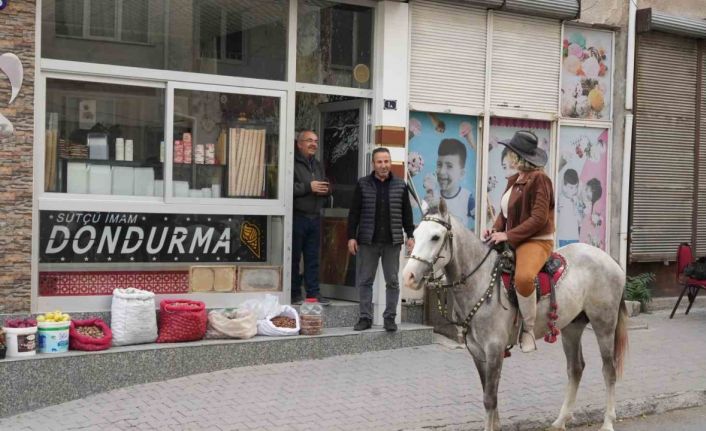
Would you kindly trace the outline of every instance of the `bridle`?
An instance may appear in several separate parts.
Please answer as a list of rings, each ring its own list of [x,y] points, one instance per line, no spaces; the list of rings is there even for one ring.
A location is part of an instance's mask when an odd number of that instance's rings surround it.
[[[445,246],[448,244],[450,257],[449,262],[453,261],[453,236],[452,227],[449,222],[434,217],[424,216],[421,221],[431,221],[441,225],[446,229],[444,240],[438,254],[431,261],[411,254],[409,258],[419,261],[429,266],[429,270],[423,277],[422,281],[426,282],[427,287],[436,293],[438,311],[448,322],[462,327],[467,349],[472,353],[468,345],[467,337],[471,329],[471,321],[481,306],[492,299],[493,287],[498,286],[498,297],[501,292],[500,278],[503,271],[511,265],[512,253],[505,243],[493,266],[489,285],[484,293],[476,303],[463,321],[456,321],[449,318],[445,307],[441,301],[441,290],[448,294],[448,290],[464,285],[466,281],[480,269],[493,251],[495,247],[489,247],[487,252],[478,265],[470,272],[461,276],[458,280],[442,284],[443,276],[434,277],[434,266],[441,257]]]
[[[453,233],[451,224],[444,220],[427,216],[424,216],[421,221],[430,221],[441,225],[446,229],[443,242],[439,252],[431,261],[420,257],[413,254],[409,256],[409,258],[422,262],[430,267],[429,273],[424,276],[427,281],[433,279],[434,266],[439,259],[443,257],[442,253],[447,244],[449,247],[449,252],[450,256],[449,261],[453,261]],[[431,276],[428,276],[430,272]]]
[[[429,271],[424,275],[423,279],[428,285],[433,284],[432,289],[443,289],[454,288],[464,284],[466,280],[476,273],[488,258],[494,248],[489,248],[483,259],[470,273],[462,275],[459,280],[446,284],[441,284],[442,276],[434,277],[434,266],[439,259],[443,257],[442,253],[447,244],[449,248],[449,262],[453,261],[454,256],[453,247],[453,233],[451,224],[444,220],[428,216],[424,216],[421,221],[430,221],[442,225],[446,230],[443,242],[438,254],[431,260],[422,258],[413,254],[408,258],[419,261],[429,266]]]

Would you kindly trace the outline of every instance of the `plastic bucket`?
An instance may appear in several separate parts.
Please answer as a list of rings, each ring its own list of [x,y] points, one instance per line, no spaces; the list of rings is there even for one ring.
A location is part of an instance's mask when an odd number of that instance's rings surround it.
[[[6,343],[6,358],[30,356],[36,354],[37,336],[37,326],[24,328],[4,328]]]
[[[70,321],[63,322],[38,322],[38,337],[39,353],[58,353],[67,352],[69,347],[69,335]]]

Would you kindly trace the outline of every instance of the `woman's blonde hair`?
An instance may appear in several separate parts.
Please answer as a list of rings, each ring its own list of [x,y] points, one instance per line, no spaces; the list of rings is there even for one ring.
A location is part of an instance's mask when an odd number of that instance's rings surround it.
[[[514,151],[510,150],[507,155],[508,161],[519,171],[528,172],[538,170],[544,169],[540,166],[535,165],[526,160]]]

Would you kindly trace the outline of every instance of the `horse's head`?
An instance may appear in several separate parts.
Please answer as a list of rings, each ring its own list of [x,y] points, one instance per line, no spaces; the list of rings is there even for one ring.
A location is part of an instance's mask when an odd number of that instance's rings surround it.
[[[452,258],[453,236],[451,224],[451,219],[448,214],[445,202],[442,198],[437,208],[431,208],[424,216],[421,222],[414,231],[415,245],[411,255],[403,271],[403,282],[406,287],[415,290],[420,289],[425,275],[432,273],[447,265]]]

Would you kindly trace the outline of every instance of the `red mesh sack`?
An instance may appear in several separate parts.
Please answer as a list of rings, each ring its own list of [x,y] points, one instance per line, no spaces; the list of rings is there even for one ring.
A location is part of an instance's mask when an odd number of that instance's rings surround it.
[[[207,325],[207,314],[204,302],[178,299],[179,300],[162,300],[160,303],[160,310],[158,322],[158,329],[159,333],[157,343],[181,342],[200,340],[205,336]]]
[[[109,326],[100,318],[91,318],[84,320],[73,320],[70,322],[69,335],[69,346],[71,350],[92,351],[96,351],[110,349],[112,342],[112,332]],[[93,337],[79,333],[76,328],[92,326],[98,327],[103,332],[103,336],[99,338]]]

